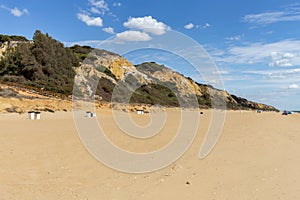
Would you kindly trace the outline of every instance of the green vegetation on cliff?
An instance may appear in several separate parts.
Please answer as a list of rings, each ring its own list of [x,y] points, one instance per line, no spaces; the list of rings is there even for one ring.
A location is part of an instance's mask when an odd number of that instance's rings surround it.
[[[13,35],[14,36],[4,35],[0,34],[0,43],[12,41],[28,41],[25,37],[21,36],[17,36]]]
[[[82,61],[86,59],[91,51],[93,50],[93,48],[89,46],[85,46],[75,45],[74,46],[67,48],[69,49],[75,54],[80,61]]]
[[[73,67],[79,66],[79,60],[71,50],[67,48],[65,48],[63,44],[53,39],[47,34],[42,34],[41,31],[36,31],[33,38],[33,43],[22,43],[13,48],[11,48],[4,53],[4,57],[0,61],[0,77],[2,81],[15,82],[26,85],[33,86],[37,88],[43,88],[49,91],[65,94],[71,94],[73,87],[75,73]]]

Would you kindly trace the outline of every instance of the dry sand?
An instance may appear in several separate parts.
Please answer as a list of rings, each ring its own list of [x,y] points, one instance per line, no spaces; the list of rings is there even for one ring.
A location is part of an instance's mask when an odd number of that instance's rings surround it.
[[[116,171],[105,166],[92,157],[81,143],[77,134],[71,112],[42,113],[42,120],[27,120],[27,114],[0,114],[0,199],[89,199],[142,200],[165,199],[180,200],[184,199],[195,200],[203,199],[208,200],[241,200],[254,199],[271,200],[280,199],[285,200],[300,199],[300,115],[296,114],[283,116],[279,113],[263,113],[231,111],[227,112],[226,119],[221,137],[213,151],[202,161],[198,157],[200,147],[210,123],[210,111],[204,111],[204,115],[201,115],[198,133],[192,145],[184,155],[174,163],[163,169],[155,172],[143,174],[129,174]],[[100,121],[107,135],[115,144],[124,149],[137,152],[148,152],[164,146],[174,137],[174,130],[179,125],[178,111],[168,111],[168,120],[162,132],[153,138],[146,140],[133,139],[121,132],[115,124],[109,110],[104,109],[97,112],[97,116]],[[141,116],[133,114],[133,118],[137,124],[144,125],[150,121],[148,114]]]

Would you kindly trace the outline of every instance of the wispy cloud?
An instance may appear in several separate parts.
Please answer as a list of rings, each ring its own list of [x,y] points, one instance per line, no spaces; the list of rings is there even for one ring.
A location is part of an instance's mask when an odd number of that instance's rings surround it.
[[[207,23],[203,24],[202,25],[200,24],[196,25],[195,27],[201,29],[206,29],[212,26],[210,25],[212,24]]]
[[[227,50],[222,50],[223,54],[216,55],[212,50],[212,54],[216,61],[234,64],[246,64],[261,63],[265,63],[270,66],[275,67],[275,66],[282,67],[289,67],[296,66],[300,65],[300,40],[296,40],[288,39],[289,40],[284,40],[276,42],[270,43],[253,43],[237,46],[238,45],[230,46]]]
[[[113,3],[114,8],[115,7],[119,7],[122,6],[122,3],[120,2],[117,2]]]
[[[241,37],[241,35],[237,35],[235,36],[227,37],[224,39],[231,41],[237,41],[241,40],[242,35]]]
[[[223,70],[217,70],[219,71],[214,71],[213,74],[224,75],[230,74],[229,71]]]
[[[201,28],[205,29],[211,27],[211,24],[207,23],[205,23],[205,24],[201,26],[201,24],[199,28]]]
[[[300,68],[295,68],[293,69],[286,69],[270,70],[252,70],[244,71],[244,73],[247,73],[261,75],[267,76],[272,78],[273,77],[279,77],[286,78],[286,76],[289,76],[294,75],[299,77],[300,73]]]
[[[294,6],[288,6],[283,9],[284,10],[278,11],[272,11],[254,14],[250,14],[246,15],[242,18],[242,21],[249,23],[255,24],[262,25],[270,24],[279,22],[298,21],[300,21],[300,5],[296,4],[292,5]]]
[[[246,80],[245,79],[242,83],[240,80],[240,84],[242,84],[247,88],[251,87],[261,89],[271,88],[276,89],[280,89],[284,91],[286,94],[286,89],[298,89],[297,86],[299,86],[300,69],[298,68],[285,70],[287,69],[282,68],[279,70],[274,70],[274,68],[270,68],[270,70],[259,70],[245,71],[239,74],[235,74],[234,76],[244,76],[244,75],[252,78],[252,81]]]
[[[88,0],[87,7],[88,8],[82,9],[79,10],[81,11],[77,13],[77,18],[89,26],[95,26],[102,27],[103,25],[103,20],[104,16],[109,16],[114,18],[117,19],[117,16],[110,11],[109,4],[104,0]],[[110,31],[110,33],[112,33],[111,29],[106,29],[103,31]]]
[[[88,8],[80,11],[81,12],[77,13],[77,18],[84,23],[89,26],[93,26],[102,27],[103,25],[103,19],[98,15],[103,15],[110,10],[108,4],[104,1],[106,0],[88,0]]]
[[[0,5],[0,8],[8,11],[13,15],[17,17],[20,17],[26,14],[27,14],[28,16],[29,12],[26,8],[22,9],[16,7],[12,8],[9,8],[3,5]]]
[[[19,10],[21,9],[14,7],[16,8],[11,9],[11,14],[12,14],[17,17],[19,17],[25,14],[29,14],[29,11],[26,9]]]
[[[109,27],[105,27],[107,28],[103,28],[102,30],[107,33],[111,34],[115,34],[114,29],[115,28]]]
[[[102,14],[102,12],[98,9],[94,7],[92,7],[91,9],[90,7],[90,12],[94,14]]]
[[[194,24],[190,22],[190,23],[187,24],[183,27],[186,29],[195,29],[193,28],[202,29],[206,29],[212,26],[210,25],[212,24],[207,23],[203,24]]]
[[[89,4],[91,5],[91,9],[90,7],[91,12],[99,14],[103,14],[108,11],[109,11],[109,7],[107,3],[103,0],[89,0]]]

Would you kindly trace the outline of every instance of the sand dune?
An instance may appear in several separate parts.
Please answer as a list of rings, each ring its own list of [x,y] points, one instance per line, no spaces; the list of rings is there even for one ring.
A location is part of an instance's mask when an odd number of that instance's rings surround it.
[[[27,114],[0,114],[0,159],[0,199],[116,199],[120,200],[133,199],[192,199],[228,199],[232,200],[249,199],[300,199],[300,174],[299,170],[300,162],[300,115],[296,114],[283,117],[280,113],[263,113],[232,111],[227,112],[225,123],[221,138],[209,156],[201,160],[198,157],[200,147],[210,123],[210,111],[204,111],[204,115],[201,115],[197,135],[192,145],[179,160],[164,169],[150,173],[140,174],[132,174],[116,171],[107,167],[96,160],[85,148],[81,142],[75,128],[72,112],[42,113],[42,120],[27,120]],[[177,129],[180,119],[177,111],[169,111],[166,125],[159,134],[152,138],[147,140],[134,139],[122,133],[115,124],[110,111],[106,109],[102,109],[97,112],[97,117],[107,136],[114,144],[128,151],[141,152],[153,151],[166,145],[174,136],[174,129]],[[147,114],[143,116],[132,114],[133,121],[142,126],[151,121]]]

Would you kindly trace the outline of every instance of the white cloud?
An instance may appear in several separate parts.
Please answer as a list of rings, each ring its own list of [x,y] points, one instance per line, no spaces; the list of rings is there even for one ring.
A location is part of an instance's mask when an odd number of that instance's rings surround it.
[[[290,84],[288,88],[291,89],[299,89],[299,85],[295,84],[291,84],[291,86]]]
[[[290,67],[294,65],[289,61],[291,60],[285,59],[279,59],[281,60],[276,60],[270,63],[269,66],[273,66],[286,67]]]
[[[223,55],[214,55],[215,60],[220,62],[224,62],[234,64],[244,64],[263,63],[267,63],[271,66],[288,67],[300,65],[300,40],[283,40],[278,42],[270,43],[254,43],[246,45],[240,46],[231,46],[227,49]]]
[[[207,28],[211,26],[209,23],[205,23],[205,25],[201,28]]]
[[[130,31],[126,31],[119,33],[116,34],[116,40],[119,41],[123,42],[126,41],[132,42],[139,41],[147,41],[151,40],[151,38],[148,34],[144,32],[136,31],[128,30]]]
[[[120,7],[122,4],[120,2],[116,2],[112,4],[114,5],[112,6],[116,7]]]
[[[17,17],[20,17],[26,14],[29,14],[29,11],[26,9],[20,9],[16,7],[11,9],[12,8],[9,8],[3,5],[0,5],[0,9],[1,8],[8,11],[13,15]]]
[[[191,29],[195,26],[194,25],[193,23],[190,23],[186,25],[183,27],[186,29]]]
[[[89,26],[95,26],[102,27],[103,25],[103,18],[101,17],[99,17],[99,15],[102,16],[106,15],[111,16],[115,18],[117,18],[110,10],[108,5],[105,0],[88,0],[88,5],[87,9],[81,9],[81,11],[77,14],[77,18],[82,21],[86,23]]]
[[[11,9],[11,14],[12,14],[17,17],[19,17],[25,14],[29,14],[29,11],[27,9],[23,9],[21,10],[15,7],[16,8]]]
[[[300,21],[300,16],[299,5],[292,5],[294,6],[289,6],[285,8],[285,9],[281,11],[267,12],[262,13],[245,15],[242,20],[245,22],[262,25],[270,24],[279,22],[296,21]]]
[[[89,0],[89,3],[94,7],[102,10],[103,11],[108,11],[109,9],[108,4],[103,0]]]
[[[159,22],[151,16],[146,16],[144,17],[140,17],[136,18],[130,17],[127,22],[125,22],[123,23],[124,27],[126,27],[132,29],[137,29],[145,31],[143,32],[151,33],[156,35],[160,35],[165,34],[166,31],[171,29],[171,28],[162,22]]]
[[[208,23],[203,24],[205,25],[196,25],[196,28],[203,29],[209,28],[211,25]]]
[[[201,29],[205,29],[210,27],[211,25],[208,23],[206,23],[202,25],[198,24],[196,25],[192,23],[189,23],[185,25],[184,28],[189,29],[196,28]]]
[[[271,52],[271,54],[272,62],[268,65],[271,66],[276,66],[289,67],[294,65],[291,62],[292,58],[296,56],[295,55],[291,53],[285,53],[275,52]]]
[[[77,16],[78,19],[85,23],[89,26],[95,26],[102,27],[103,25],[103,20],[99,17],[90,17],[89,15],[82,13],[78,13]]]
[[[89,0],[90,10],[90,12],[96,14],[100,14],[104,15],[106,12],[110,10],[108,4],[104,1],[106,0]]]
[[[114,29],[115,28],[109,27],[105,27],[107,28],[103,28],[102,30],[107,33],[114,34],[115,34]]]
[[[102,14],[102,13],[98,8],[94,7],[93,6],[90,10],[92,13],[97,14]]]

